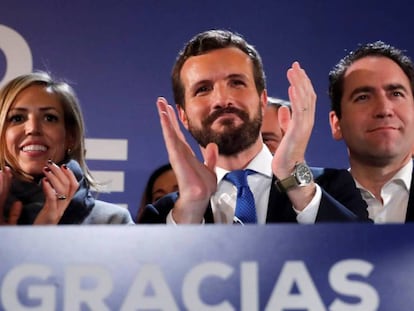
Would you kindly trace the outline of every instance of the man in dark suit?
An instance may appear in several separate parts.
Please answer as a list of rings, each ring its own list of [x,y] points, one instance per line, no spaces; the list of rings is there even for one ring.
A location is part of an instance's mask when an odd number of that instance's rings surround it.
[[[352,219],[363,221],[367,221],[367,215],[366,204],[359,194],[352,177],[347,170],[339,169],[311,168],[316,183],[322,187],[326,200],[337,201],[348,208],[357,218],[350,216],[352,218],[344,217],[340,208],[338,215],[336,209],[329,210],[330,204],[321,204],[322,208],[317,215],[315,222],[321,222],[328,221],[346,222]],[[272,187],[270,193],[266,219],[266,223],[297,222],[296,217],[297,216],[291,205],[287,196],[279,192],[276,187]],[[143,210],[143,214],[140,223],[154,224],[161,223],[165,223],[170,212],[179,196],[178,192],[174,192],[163,197],[155,204],[150,204]],[[214,219],[210,203],[204,215],[204,219],[206,223],[214,223]]]
[[[401,223],[414,220],[413,168],[412,153],[414,142],[414,100],[413,96],[414,82],[414,67],[412,62],[401,50],[380,41],[363,45],[351,52],[338,62],[329,75],[329,91],[331,102],[330,122],[333,137],[337,140],[343,139],[347,145],[350,165],[350,171],[368,206],[369,217],[376,223]]]
[[[181,132],[174,110],[164,98],[158,98],[157,103],[163,134],[170,160],[178,180],[179,194],[172,194],[147,207],[143,214],[142,223],[201,223],[205,222],[224,223],[240,222],[245,223],[293,222],[312,223],[319,221],[353,221],[366,219],[366,208],[349,174],[348,179],[336,178],[347,171],[329,176],[324,173],[317,179],[327,184],[338,182],[338,193],[348,200],[340,203],[314,182],[310,168],[306,165],[304,156],[314,123],[316,96],[309,78],[296,61],[288,71],[287,77],[291,85],[289,89],[292,117],[287,107],[280,107],[279,112],[286,132],[274,156],[263,143],[260,131],[263,113],[267,103],[267,95],[262,62],[258,52],[239,35],[228,31],[212,30],[198,34],[188,42],[179,55],[173,68],[172,77],[174,96],[181,122],[199,144],[204,160],[203,164],[196,158]],[[239,175],[237,180],[232,175]]]
[[[365,209],[355,208],[361,206],[362,197],[355,195],[348,191],[343,191],[343,189],[353,189],[355,184],[348,170],[343,170],[311,167],[315,182],[319,185],[328,193],[333,195],[337,201],[348,207],[362,219],[367,218],[367,212]],[[264,143],[273,155],[275,153],[284,135],[285,129],[281,128],[279,118],[278,111],[280,107],[285,106],[290,109],[290,102],[279,98],[268,96],[267,105],[265,109],[261,127],[261,133]],[[293,212],[293,211],[290,207],[286,210]]]

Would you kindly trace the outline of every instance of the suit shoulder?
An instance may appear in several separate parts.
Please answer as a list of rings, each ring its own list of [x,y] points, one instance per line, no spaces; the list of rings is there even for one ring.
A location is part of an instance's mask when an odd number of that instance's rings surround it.
[[[352,176],[348,170],[346,169],[329,168],[315,167],[311,167],[311,170],[315,180],[318,182],[318,180],[334,180],[338,179],[345,180],[353,180]]]
[[[129,210],[125,208],[105,201],[95,200],[95,204],[91,212],[88,216],[83,223],[86,224],[134,224]]]
[[[144,210],[138,223],[144,223],[148,224],[155,223],[166,223],[167,216],[173,207],[178,198],[178,192],[174,192],[166,195],[161,198],[153,204],[149,204],[143,208]]]

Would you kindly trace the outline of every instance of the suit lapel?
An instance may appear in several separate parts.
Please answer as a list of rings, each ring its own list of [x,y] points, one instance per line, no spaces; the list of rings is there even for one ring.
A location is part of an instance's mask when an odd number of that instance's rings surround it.
[[[214,223],[214,218],[212,210],[211,204],[209,201],[209,204],[204,215],[205,224],[206,223]]]
[[[410,186],[409,197],[407,208],[406,218],[405,222],[413,222],[414,220],[414,169],[413,167],[412,177]]]

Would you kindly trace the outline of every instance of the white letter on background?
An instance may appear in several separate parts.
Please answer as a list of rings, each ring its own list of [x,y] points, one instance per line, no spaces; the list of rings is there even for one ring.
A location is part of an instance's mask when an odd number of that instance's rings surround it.
[[[82,310],[82,304],[86,304],[90,310],[110,311],[110,310],[105,303],[104,300],[111,292],[113,288],[112,280],[108,271],[101,267],[94,265],[83,265],[77,266],[68,267],[65,272],[64,304],[64,310],[69,311],[73,311]],[[84,279],[97,285],[93,288],[82,288],[82,280]]]
[[[259,311],[259,295],[258,272],[258,266],[257,262],[246,262],[241,264],[241,278],[240,282],[241,290],[241,311]]]
[[[40,303],[38,307],[26,307],[20,303],[18,296],[18,288],[21,281],[26,278],[37,278],[45,280],[51,275],[51,271],[49,267],[37,264],[24,264],[14,268],[8,272],[4,278],[1,288],[1,298],[5,310],[16,311],[51,311],[55,310],[55,302],[56,292],[54,286],[50,285],[36,285],[38,286],[31,285],[28,289],[28,298],[35,299],[39,299]]]
[[[331,268],[329,275],[329,282],[332,288],[337,292],[341,294],[357,297],[361,300],[358,304],[352,304],[344,302],[339,299],[335,299],[333,303],[329,306],[331,311],[366,311],[377,310],[379,307],[379,297],[377,291],[371,285],[355,280],[349,280],[347,277],[352,274],[368,277],[374,267],[372,264],[366,261],[355,259],[351,259],[347,260],[344,260],[337,263]]]
[[[207,311],[234,311],[233,307],[227,300],[217,305],[212,306],[210,305],[206,305],[202,300],[199,294],[199,289],[200,285],[204,278],[214,276],[224,279],[228,278],[233,272],[233,268],[226,264],[219,262],[208,262],[199,265],[193,268],[186,276],[184,280],[183,287],[183,300],[185,305],[188,310]]]
[[[152,264],[148,264],[143,267],[135,279],[120,310],[122,311],[151,310],[177,311],[179,310],[174,300],[174,298],[169,288],[159,267]],[[153,289],[154,294],[150,296],[145,292],[149,288]]]
[[[25,40],[19,33],[12,29],[4,25],[0,25],[0,50],[2,50],[5,56],[6,62],[6,70],[3,78],[0,82],[0,87],[6,82],[12,79],[21,74],[28,73],[32,71],[32,58],[31,51],[29,46]]]
[[[293,261],[285,263],[280,274],[275,287],[268,302],[266,309],[268,311],[280,311],[288,309],[304,309],[310,311],[322,311],[326,310],[315,286],[309,274],[305,265],[302,261]],[[295,283],[299,293],[290,293]]]

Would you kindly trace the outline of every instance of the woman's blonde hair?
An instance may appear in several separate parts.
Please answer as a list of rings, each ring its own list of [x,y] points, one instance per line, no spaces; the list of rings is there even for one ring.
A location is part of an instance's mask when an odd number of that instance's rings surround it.
[[[49,73],[41,71],[39,71],[21,75],[13,79],[0,89],[0,126],[0,141],[4,143],[0,143],[0,169],[4,170],[5,166],[10,166],[17,176],[28,177],[18,166],[16,160],[11,156],[5,143],[5,138],[7,119],[8,114],[18,95],[25,89],[31,86],[36,85],[44,86],[49,91],[57,96],[62,106],[64,113],[64,124],[66,133],[72,138],[72,143],[70,149],[66,150],[65,162],[73,159],[77,161],[81,167],[86,178],[90,185],[95,186],[96,182],[90,173],[85,160],[85,128],[82,114],[78,99],[72,87],[64,81],[58,81],[53,79]]]

